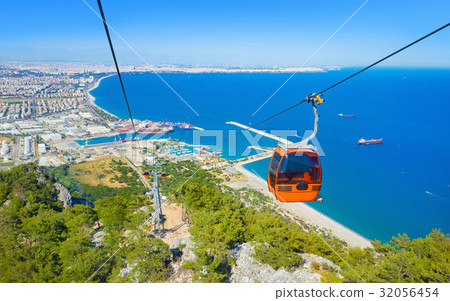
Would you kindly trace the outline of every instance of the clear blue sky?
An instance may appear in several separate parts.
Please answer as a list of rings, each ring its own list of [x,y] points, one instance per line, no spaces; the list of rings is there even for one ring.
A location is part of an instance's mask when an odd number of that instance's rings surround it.
[[[194,64],[286,65],[299,67],[365,0],[228,0],[224,1],[178,0],[102,0],[107,20],[149,63]],[[104,63],[112,63],[103,26],[97,16],[80,0],[23,0],[19,1],[2,1],[0,23],[0,61],[18,60],[35,61],[80,61]],[[345,26],[307,65],[312,66],[337,65],[344,66],[356,66],[365,65],[439,27],[450,22],[450,0],[370,0]],[[450,27],[385,63],[384,66],[441,66],[450,67]],[[120,63],[138,63],[142,62],[113,34],[114,43]],[[96,0],[85,0],[94,8],[98,11]]]

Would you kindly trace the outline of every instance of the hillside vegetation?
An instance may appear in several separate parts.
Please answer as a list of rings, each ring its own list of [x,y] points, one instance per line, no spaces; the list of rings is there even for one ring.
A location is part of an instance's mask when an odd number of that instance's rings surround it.
[[[143,254],[143,258],[149,259],[138,263],[128,281],[164,281],[168,272],[166,265],[170,257],[170,249],[159,239],[147,239],[142,226],[149,213],[138,209],[148,204],[148,198],[139,196],[124,196],[106,197],[95,201],[95,208],[82,205],[64,208],[60,206],[54,186],[56,178],[44,169],[31,164],[19,166],[8,172],[0,173],[0,282],[83,282],[87,281],[98,282],[123,281],[120,275],[121,268],[125,266],[129,260],[133,260]],[[122,248],[112,259],[106,261],[125,241],[129,232],[134,232],[135,237],[126,248]],[[96,235],[101,238],[99,242],[93,242]]]
[[[95,207],[80,205],[63,208],[57,198],[58,193],[54,185],[58,178],[70,187],[74,180],[67,176],[67,166],[52,169],[53,174],[32,164],[19,166],[7,172],[0,173],[0,282],[165,282],[171,274],[170,263],[175,259],[168,245],[151,235],[151,225],[147,220],[152,209],[148,198],[132,188],[138,185],[135,178],[122,180],[130,186],[103,191],[103,186],[93,187],[90,195],[84,189],[80,194],[93,200]],[[228,282],[234,262],[231,253],[234,248],[246,242],[255,246],[255,259],[276,269],[283,268],[287,270],[298,268],[303,262],[302,253],[312,253],[330,260],[340,268],[324,265],[314,265],[315,270],[323,275],[322,282],[450,282],[450,237],[435,229],[426,237],[412,240],[405,235],[399,235],[387,243],[373,242],[374,248],[348,248],[345,243],[326,233],[303,223],[298,223],[278,214],[263,196],[254,191],[229,189],[221,184],[222,180],[201,169],[193,162],[181,162],[164,167],[169,176],[162,183],[162,192],[172,201],[183,205],[191,226],[191,237],[195,244],[195,261],[186,263],[184,268],[194,271],[194,281],[205,282]],[[129,174],[127,168],[120,163],[113,166],[123,175]]]
[[[68,188],[73,198],[78,199],[85,200],[93,202],[104,197],[112,197],[118,195],[124,196],[135,195],[143,195],[146,191],[131,167],[126,164],[123,159],[116,158],[108,159],[92,162],[87,162],[70,165],[67,164],[56,167],[48,167],[49,171],[56,177],[58,181]]]
[[[275,269],[282,267],[288,269],[299,267],[302,262],[301,253],[311,253],[329,259],[340,267],[339,273],[331,266],[319,266],[315,268],[323,275],[322,281],[328,282],[450,282],[450,237],[435,229],[426,237],[412,240],[405,234],[395,237],[388,243],[382,244],[378,241],[373,241],[374,248],[348,248],[345,243],[326,233],[308,225],[302,221],[294,222],[275,212],[266,197],[262,193],[243,189],[236,191],[220,185],[221,181],[192,163],[177,163],[165,168],[170,172],[176,174],[182,171],[183,177],[170,177],[163,181],[163,190],[168,193],[174,190],[176,201],[184,205],[192,223],[191,234],[196,244],[196,261],[186,266],[194,271],[196,280],[206,282],[211,281],[215,282],[226,281],[230,275],[230,267],[233,263],[231,256],[231,250],[241,243],[248,242],[255,244],[255,260],[271,265]],[[185,184],[187,175],[194,175],[187,185]]]

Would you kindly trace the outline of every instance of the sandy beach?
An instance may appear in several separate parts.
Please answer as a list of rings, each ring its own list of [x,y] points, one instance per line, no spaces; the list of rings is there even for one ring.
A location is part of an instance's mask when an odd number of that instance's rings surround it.
[[[90,92],[98,87],[101,81],[102,80],[108,77],[114,76],[116,74],[111,74],[102,77],[95,81],[95,82],[93,85],[86,89],[86,96],[88,104],[88,105],[93,106],[94,106],[100,110],[101,110],[106,113],[119,119],[121,119],[120,118],[113,114],[108,111],[107,111],[96,104],[95,103],[95,97],[93,97],[90,93]]]
[[[335,236],[344,241],[351,247],[359,247],[363,248],[372,246],[369,240],[341,224],[304,203],[280,203],[275,198],[268,190],[266,180],[262,178],[267,175],[262,175],[258,176],[244,168],[243,165],[255,161],[271,156],[272,152],[266,152],[235,162],[234,168],[246,176],[243,184],[260,191],[271,198],[282,208],[286,211],[300,218],[308,223],[330,232]],[[111,74],[103,77],[99,79],[90,87],[86,91],[88,103],[113,116],[118,117],[103,109],[95,104],[95,99],[89,92],[98,87],[102,79],[115,75]]]
[[[255,159],[237,163],[234,168],[246,176],[246,180],[244,180],[248,186],[258,190],[270,197],[281,207],[292,214],[293,214],[308,223],[329,231],[338,238],[346,242],[350,247],[359,247],[363,248],[372,246],[369,240],[348,228],[311,207],[304,203],[279,203],[269,191],[267,187],[267,183],[265,179],[261,178],[263,175],[258,176],[244,168],[243,165],[254,161],[260,160],[262,158],[257,158]]]

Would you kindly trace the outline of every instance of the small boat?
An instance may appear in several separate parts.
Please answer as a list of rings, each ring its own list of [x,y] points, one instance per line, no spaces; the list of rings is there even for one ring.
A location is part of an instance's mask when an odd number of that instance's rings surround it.
[[[366,140],[363,138],[361,138],[358,142],[359,145],[363,145],[376,144],[381,144],[383,140],[384,139],[374,139]]]
[[[338,113],[338,116],[343,117],[355,117],[355,115],[348,115],[340,113],[339,115]]]

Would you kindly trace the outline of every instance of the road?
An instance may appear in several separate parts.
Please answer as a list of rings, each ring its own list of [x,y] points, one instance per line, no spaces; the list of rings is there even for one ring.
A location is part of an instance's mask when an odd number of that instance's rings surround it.
[[[116,149],[115,149],[116,151],[129,165],[138,175],[141,181],[144,185],[145,186],[150,190],[148,191],[152,191],[152,185],[151,187],[147,180],[142,174],[129,159],[125,157],[121,152]]]

